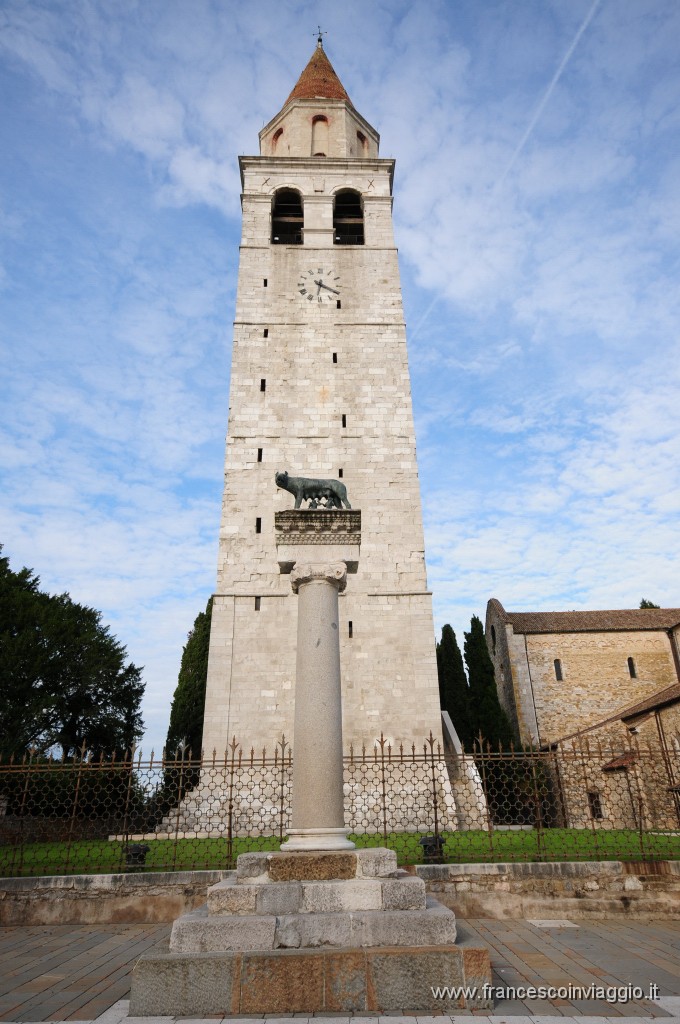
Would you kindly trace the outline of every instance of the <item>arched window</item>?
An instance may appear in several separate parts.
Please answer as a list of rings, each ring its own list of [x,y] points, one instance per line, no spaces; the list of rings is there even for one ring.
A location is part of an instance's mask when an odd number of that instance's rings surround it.
[[[279,141],[283,133],[283,128],[279,127],[276,131],[272,137],[271,142],[271,149],[273,153],[276,149]]]
[[[314,115],[312,122],[312,156],[322,156],[324,157],[328,155],[329,127],[328,119],[323,115]]]
[[[628,657],[627,661],[629,674],[632,679],[637,678],[636,666],[633,657]]]
[[[303,238],[303,212],[301,195],[296,191],[291,189],[280,189],[275,193],[272,214],[272,229],[271,240],[272,244],[302,244]]]
[[[346,188],[335,195],[333,224],[334,230],[334,243],[341,245],[364,245],[364,219],[360,193]]]
[[[558,681],[563,681],[563,676],[562,665],[560,659],[555,659],[554,662],[555,679]]]

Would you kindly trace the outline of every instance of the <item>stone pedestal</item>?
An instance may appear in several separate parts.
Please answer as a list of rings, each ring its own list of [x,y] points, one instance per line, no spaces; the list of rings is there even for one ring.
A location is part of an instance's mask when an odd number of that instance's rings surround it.
[[[358,565],[360,514],[354,510],[312,516],[306,512],[285,513],[276,526],[281,570],[291,572],[292,589],[298,596],[298,614],[292,811],[292,827],[280,853],[247,853],[239,856],[235,876],[210,888],[206,907],[182,916],[173,924],[169,956],[142,956],[133,973],[130,1014],[134,1016],[375,1011],[438,1011],[486,1005],[480,986],[491,979],[488,950],[457,946],[455,914],[426,895],[424,881],[397,869],[396,853],[383,848],[355,850],[344,827],[342,715],[337,594],[345,587],[347,572]],[[432,987],[480,985],[479,994],[444,1003],[432,996]]]
[[[173,926],[169,954],[143,956],[133,972],[130,1016],[388,1011],[443,1011],[486,1006],[481,987],[492,980],[488,950],[457,944],[455,914],[425,894],[424,881],[397,868],[395,853],[384,848],[328,853],[253,853],[240,856],[235,876],[210,888],[206,907],[179,917]],[[478,994],[444,1002],[432,996],[432,987],[443,986],[478,987]]]

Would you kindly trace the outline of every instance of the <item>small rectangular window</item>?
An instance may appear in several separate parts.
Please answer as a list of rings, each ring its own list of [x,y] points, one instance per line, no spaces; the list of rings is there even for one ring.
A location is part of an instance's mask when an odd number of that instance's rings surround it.
[[[348,636],[350,639],[353,638],[353,625],[352,620],[348,620]]]
[[[337,300],[336,303],[336,307],[337,309],[341,309],[341,300]]]
[[[338,360],[337,356],[337,352],[333,352],[332,357],[332,362],[335,364],[337,364]]]
[[[266,378],[265,380],[264,378],[260,380],[260,391],[265,393],[266,389]]]
[[[255,530],[256,534],[261,534],[262,530],[262,521],[261,517],[257,517],[256,520]]]
[[[341,479],[343,478],[343,468],[339,468],[338,473],[338,478]]]
[[[263,449],[258,447],[257,452],[257,462],[260,463],[262,462],[263,453]]]
[[[592,818],[596,820],[602,820],[604,816],[599,792],[595,791],[589,791],[587,795],[590,813]]]
[[[342,427],[346,429],[347,423],[347,419],[346,414],[342,414]]]
[[[263,279],[263,287],[267,287],[268,285],[268,281],[265,277],[265,279]]]
[[[633,657],[628,657],[627,661],[629,674],[632,679],[637,678],[637,674],[636,667]]]
[[[560,659],[554,659],[554,667],[555,677],[557,681],[563,681],[563,676],[562,667]]]
[[[267,328],[264,328],[263,331],[263,336],[264,338],[268,338],[268,336],[269,332]]]
[[[256,596],[254,600],[255,604],[254,605],[255,611],[260,611],[261,605],[261,597],[257,596]]]

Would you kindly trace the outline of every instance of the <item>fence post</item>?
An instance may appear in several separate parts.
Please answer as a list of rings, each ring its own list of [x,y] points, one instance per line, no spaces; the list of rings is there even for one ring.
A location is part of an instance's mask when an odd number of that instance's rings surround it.
[[[487,824],[487,831],[490,853],[490,861],[493,862],[495,858],[494,853],[493,822],[490,807],[490,802],[485,767],[485,761],[481,731],[478,738],[479,752],[479,758],[481,766],[481,778],[484,797],[485,809]],[[472,756],[474,761],[474,748],[477,741],[473,739],[473,749]]]
[[[285,739],[285,734],[282,734],[282,738],[280,742],[281,748],[280,795],[279,818],[279,840],[282,844],[284,837],[285,809],[285,750],[288,745]]]
[[[381,733],[379,743],[380,743],[381,763],[381,785],[382,807],[383,835],[385,846],[387,846],[387,810],[385,768],[385,754],[384,749],[386,741],[382,732]]]
[[[541,806],[541,799],[539,791],[536,767],[536,757],[541,755],[539,751],[533,751],[533,745],[530,753],[532,769],[532,774],[534,790],[535,812],[537,835],[537,860],[541,861],[545,860],[545,855]]]
[[[69,824],[69,829],[66,853],[65,869],[67,872],[70,865],[70,857],[73,838],[73,834],[78,806],[81,780],[86,751],[85,743],[84,742],[80,752],[80,759],[78,763],[78,772],[76,780],[76,786],[73,803],[73,807]]]
[[[439,848],[439,814],[437,789],[436,768],[434,753],[434,746],[435,740],[431,731],[427,740],[430,750],[432,791],[434,823],[435,849]]]
[[[227,820],[227,862],[230,868],[233,863],[233,813],[234,807],[233,798],[234,784],[235,762],[235,755],[238,744],[234,735],[229,745],[231,752],[231,756],[229,762],[229,778],[228,797]]]
[[[585,805],[590,818],[591,829],[593,834],[594,854],[596,860],[600,860],[596,825],[588,797],[589,787],[585,756],[583,748],[583,738],[581,734],[578,734],[579,745],[579,749],[584,786],[584,791]],[[575,750],[575,739],[573,743]]]
[[[121,848],[119,862],[120,870],[123,870],[130,834],[129,819],[129,808],[131,795],[134,757],[135,748],[133,745],[130,750],[130,759],[125,801],[124,810],[123,832],[124,838]],[[103,769],[102,756],[100,759],[100,768]],[[123,760],[123,768],[126,762]]]
[[[178,782],[177,805],[175,820],[175,832],[173,849],[172,870],[176,870],[176,865],[178,852],[179,830],[179,823],[183,793],[184,763],[184,757],[186,746],[186,742],[181,740],[175,753],[176,757],[175,764],[177,760],[177,752],[181,755],[180,769]]]
[[[24,855],[24,819],[28,793],[30,773],[30,769],[33,753],[33,748],[29,752],[29,759],[26,768],[26,772],[22,794],[22,798],[19,813],[19,823],[18,844],[15,844],[10,870],[10,874],[13,875],[16,859],[16,850],[18,845],[19,853],[19,861],[17,875],[22,875]],[[26,764],[26,755],[23,756],[22,763]]]

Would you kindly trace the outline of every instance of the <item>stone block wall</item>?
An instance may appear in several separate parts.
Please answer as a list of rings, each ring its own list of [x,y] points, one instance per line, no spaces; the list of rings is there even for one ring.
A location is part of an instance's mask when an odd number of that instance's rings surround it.
[[[343,478],[352,507],[362,510],[362,540],[358,568],[340,599],[340,631],[343,690],[343,746],[371,749],[382,731],[394,744],[441,733],[431,596],[427,589],[421,509],[399,270],[391,220],[392,161],[374,160],[243,157],[243,231],[234,334],[224,495],[216,592],[213,610],[203,749],[221,756],[232,737],[270,750],[283,733],[292,743],[297,609],[287,576],[279,574],[273,516],[293,505],[293,496],[275,487],[274,472],[286,470],[292,475]],[[304,199],[306,225],[314,225],[313,244],[270,245],[271,207],[277,187],[297,187]],[[365,227],[365,245],[333,245],[332,214],[334,192],[348,186],[362,193]],[[334,285],[340,298],[318,303],[301,294],[301,278],[310,271]]]

